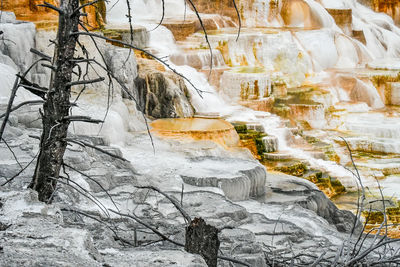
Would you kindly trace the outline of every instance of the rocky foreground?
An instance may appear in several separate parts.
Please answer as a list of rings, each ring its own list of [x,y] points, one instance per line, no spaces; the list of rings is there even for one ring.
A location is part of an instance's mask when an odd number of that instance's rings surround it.
[[[127,158],[129,163],[107,155],[96,149],[74,145],[69,146],[65,156],[65,166],[52,205],[38,202],[36,192],[27,189],[35,164],[35,157],[38,147],[39,124],[28,123],[26,118],[33,114],[29,107],[12,115],[4,137],[9,147],[14,151],[18,163],[3,141],[0,145],[0,175],[2,183],[11,178],[27,165],[31,163],[20,175],[2,187],[0,193],[0,228],[0,266],[207,266],[201,256],[186,253],[181,247],[164,240],[145,227],[130,218],[117,215],[113,211],[136,216],[174,241],[180,243],[185,243],[185,220],[168,199],[153,191],[135,188],[138,186],[155,186],[180,201],[191,217],[201,217],[220,230],[221,254],[247,262],[252,266],[268,266],[269,260],[278,258],[282,260],[298,255],[312,255],[307,260],[314,260],[324,253],[334,257],[352,228],[354,217],[350,212],[340,210],[313,184],[305,180],[290,176],[268,173],[245,149],[229,151],[214,142],[166,140],[153,136],[154,150],[147,133],[132,133],[126,146],[121,148],[110,146],[104,138],[97,136],[72,136],[88,144],[96,146],[107,152]],[[220,260],[219,266],[229,266],[228,262]]]
[[[268,173],[247,149],[225,147],[210,141],[196,141],[153,138],[153,145],[147,132],[137,132],[138,120],[131,113],[137,109],[122,97],[121,88],[117,87],[119,97],[115,98],[102,132],[107,138],[90,135],[70,135],[79,142],[69,145],[65,157],[65,167],[61,173],[53,203],[47,204],[38,201],[36,192],[26,189],[33,174],[38,147],[41,124],[37,107],[25,107],[15,112],[10,118],[3,138],[8,143],[0,142],[0,266],[207,266],[201,256],[187,253],[178,245],[185,242],[185,220],[166,197],[154,191],[137,188],[141,186],[154,186],[178,200],[191,218],[200,217],[220,230],[220,254],[246,262],[252,266],[269,266],[272,261],[278,265],[290,265],[292,257],[310,265],[322,255],[327,259],[335,258],[344,241],[348,240],[355,216],[347,211],[341,211],[313,184],[305,180],[285,175]],[[166,75],[164,69],[145,68],[151,64],[144,59],[138,60],[139,72],[136,60],[125,61],[128,51],[101,44],[111,68],[127,87],[139,89],[130,93],[140,96],[137,106],[150,117],[191,117],[194,110],[186,97],[187,89],[179,78]],[[46,32],[35,33],[34,24],[17,22],[12,14],[2,13],[2,32],[16,44],[7,46],[0,58],[2,88],[1,97],[6,98],[14,79],[14,74],[34,61],[28,49],[34,47],[49,54],[48,41],[56,33]],[[88,88],[88,94],[73,112],[103,116],[104,102],[95,97],[107,93],[107,88]],[[39,67],[31,77],[36,83],[47,84],[48,75]],[[98,133],[100,130],[72,124],[70,130],[82,133]],[[162,233],[176,244],[166,241],[149,229],[150,227]],[[229,262],[220,260],[219,266],[231,266]],[[111,146],[109,140],[114,144],[122,140],[121,147]],[[126,158],[126,161],[108,155],[103,152]],[[6,106],[0,105],[0,115],[4,112]],[[87,47],[91,52],[96,50],[89,43]],[[127,138],[122,138],[126,131],[131,131]],[[115,212],[131,216],[119,216]]]

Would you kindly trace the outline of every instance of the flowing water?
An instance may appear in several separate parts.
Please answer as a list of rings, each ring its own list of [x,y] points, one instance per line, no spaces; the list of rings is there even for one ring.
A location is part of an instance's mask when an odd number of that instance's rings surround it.
[[[347,137],[350,148],[361,153],[355,156],[356,163],[360,166],[363,182],[375,194],[379,194],[374,176],[381,178],[384,195],[400,198],[400,164],[398,160],[400,152],[400,109],[395,105],[400,105],[400,30],[389,16],[375,12],[354,0],[236,0],[242,15],[242,27],[240,36],[237,40],[237,19],[218,14],[221,10],[208,10],[208,14],[200,14],[206,24],[211,53],[203,33],[197,25],[183,39],[176,41],[179,31],[169,29],[174,26],[197,20],[193,11],[184,0],[167,0],[164,7],[161,0],[131,0],[132,25],[145,27],[148,38],[147,49],[165,60],[175,70],[189,79],[192,84],[187,83],[197,115],[222,118],[231,122],[241,122],[261,128],[264,132],[278,140],[278,152],[290,155],[309,164],[312,168],[324,171],[339,179],[349,191],[357,188],[356,180],[348,169],[350,161],[344,145],[339,136]],[[35,42],[34,25],[29,23],[3,23],[0,29],[5,32],[13,32],[11,41],[1,43],[0,71],[4,78],[0,83],[0,103],[6,102],[8,89],[12,86],[15,73],[22,71],[32,57],[26,56]],[[113,137],[112,143],[123,143],[125,132],[135,130],[132,122],[134,116],[124,102],[117,102],[110,111],[108,120],[102,130],[103,134]],[[316,137],[334,148],[339,157],[337,162],[319,158],[310,152],[302,137],[294,133],[303,130],[305,136]],[[126,1],[111,0],[107,4],[107,27],[128,29]],[[107,111],[98,108],[100,104],[88,109],[83,108],[77,112],[104,115]],[[230,129],[220,140],[211,133],[208,138],[236,143]],[[98,128],[81,128],[76,124],[76,131],[98,133]],[[18,94],[18,100],[31,99],[32,95]],[[33,80],[40,83],[42,76],[36,75]],[[97,99],[85,99],[94,105]],[[196,120],[189,120],[188,130]],[[166,124],[161,129],[178,126]],[[128,71],[135,71],[136,66],[130,66]],[[158,25],[163,17],[165,25]],[[143,119],[135,119],[140,125]],[[208,77],[211,62],[212,70]]]
[[[280,151],[288,152],[307,162],[313,167],[325,171],[338,178],[349,189],[356,188],[355,179],[349,171],[334,162],[315,158],[294,144],[295,137],[291,134],[284,119],[265,110],[254,111],[239,105],[244,86],[255,98],[262,99],[274,94],[270,85],[285,84],[288,89],[306,85],[325,90],[324,94],[312,96],[317,105],[304,104],[300,101],[290,105],[292,114],[300,121],[307,121],[313,130],[336,131],[336,136],[348,136],[350,145],[354,150],[363,146],[377,153],[400,153],[396,139],[398,128],[398,113],[389,113],[383,111],[390,100],[385,99],[385,93],[372,82],[373,69],[391,69],[398,73],[400,58],[400,30],[389,16],[375,12],[353,0],[328,0],[316,1],[312,0],[280,1],[238,1],[239,8],[243,11],[243,26],[240,37],[236,40],[237,28],[227,27],[208,31],[208,38],[213,51],[213,71],[222,73],[219,80],[211,86],[207,79],[207,75],[211,58],[202,32],[191,34],[183,41],[176,42],[173,33],[164,26],[156,27],[162,16],[162,2],[158,0],[139,0],[132,5],[133,24],[143,26],[147,29],[150,36],[149,48],[159,56],[167,58],[168,63],[179,72],[189,78],[196,88],[188,85],[191,90],[192,102],[197,112],[203,114],[218,114],[229,121],[241,121],[263,125],[266,133],[277,137]],[[195,14],[184,1],[166,1],[164,19],[184,20]],[[109,1],[107,17],[108,23],[115,25],[127,25],[125,1]],[[374,182],[365,171],[363,178],[365,183],[373,187]],[[349,29],[363,32],[364,40],[357,39]],[[400,188],[400,179],[397,184],[390,176],[390,191],[395,187]],[[330,134],[318,134],[325,141],[334,142]],[[345,19],[335,20],[330,10],[335,11]],[[341,154],[342,164],[348,163],[348,157]],[[327,116],[331,109],[335,109],[334,116]],[[345,28],[343,21],[347,20],[351,22]],[[274,98],[283,96],[275,92]],[[209,15],[201,14],[204,19]],[[197,88],[205,93],[198,93]]]

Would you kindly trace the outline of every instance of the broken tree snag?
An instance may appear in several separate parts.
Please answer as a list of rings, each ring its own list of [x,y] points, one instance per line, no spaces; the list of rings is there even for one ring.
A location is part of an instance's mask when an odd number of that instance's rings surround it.
[[[207,225],[202,218],[195,218],[186,229],[186,236],[185,249],[187,252],[201,255],[205,260],[209,267],[216,267],[217,263],[218,251],[220,243],[218,239],[218,230],[215,226]]]
[[[29,187],[37,191],[39,200],[46,202],[50,202],[54,192],[62,163],[64,154],[67,144],[66,138],[68,128],[70,121],[62,119],[69,115],[71,105],[70,101],[71,84],[73,69],[75,65],[72,61],[74,58],[75,49],[78,36],[69,34],[78,31],[79,17],[79,13],[75,14],[73,13],[79,6],[79,0],[60,0],[60,7],[52,8],[59,12],[59,24],[55,49],[52,64],[54,70],[51,74],[51,78],[49,87],[43,107],[42,124],[43,122],[43,130],[40,143],[40,151],[37,162],[35,172]]]

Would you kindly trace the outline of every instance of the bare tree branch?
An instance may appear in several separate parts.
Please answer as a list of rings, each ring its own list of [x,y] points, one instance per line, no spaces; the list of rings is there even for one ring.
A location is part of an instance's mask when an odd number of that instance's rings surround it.
[[[90,147],[101,152],[114,158],[116,158],[125,162],[129,162],[128,160],[124,158],[109,152],[105,150],[93,145],[83,141],[79,140],[80,141],[69,138],[64,139],[69,142],[71,142],[79,145],[83,147]]]
[[[164,61],[160,58],[148,52],[143,49],[136,47],[128,43],[122,41],[109,38],[95,33],[89,32],[73,32],[69,35],[83,35],[90,36],[105,40],[112,42],[118,43],[122,45],[126,46],[135,50],[140,51],[149,56],[155,59],[164,65],[173,72],[188,82],[199,94],[202,97],[201,93],[207,92],[197,88],[188,78],[178,72],[170,66]]]
[[[47,2],[44,2],[44,4],[40,4],[36,6],[38,6],[52,9],[56,11],[60,14],[63,14],[64,12],[63,10]]]
[[[175,207],[182,215],[189,224],[191,222],[191,218],[190,216],[183,208],[180,204],[175,198],[170,196],[164,192],[157,188],[153,186],[134,186],[137,188],[144,189],[148,189],[153,190],[161,194],[167,198]]]
[[[11,91],[11,95],[10,96],[5,114],[4,119],[0,128],[0,143],[3,139],[3,134],[11,112],[13,103],[16,96],[16,93],[18,89],[19,85],[19,79],[21,79],[17,76],[15,80],[14,85]]]

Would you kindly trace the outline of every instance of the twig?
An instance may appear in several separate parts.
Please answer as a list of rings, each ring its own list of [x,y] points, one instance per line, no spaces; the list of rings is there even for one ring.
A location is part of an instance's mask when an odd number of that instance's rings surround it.
[[[67,121],[76,121],[92,123],[99,124],[97,123],[102,123],[105,121],[101,120],[93,119],[87,116],[66,116],[62,118],[64,119],[62,120]]]
[[[64,12],[64,11],[57,7],[53,5],[46,2],[43,3],[45,4],[40,4],[36,6],[38,6],[52,9],[56,11],[60,14],[63,14]]]
[[[22,169],[16,174],[12,177],[6,181],[2,184],[0,185],[3,186],[4,186],[12,181],[17,177],[25,170],[29,167],[36,158],[38,156],[38,152],[31,161]]]
[[[76,9],[75,9],[71,15],[71,17],[75,15],[80,12],[81,9],[83,9],[88,6],[93,5],[99,2],[99,0],[96,0],[89,2],[85,4],[83,4]]]
[[[178,246],[184,247],[184,244],[178,242],[171,239],[159,231],[155,228],[151,226],[150,225],[139,218],[137,216],[133,215],[126,214],[109,209],[112,213],[114,213],[123,217],[127,217],[132,219],[154,232],[154,233],[158,235],[165,240],[170,242]]]
[[[165,15],[165,0],[161,0],[162,2],[162,16],[157,26],[151,30],[149,31],[153,31],[157,29],[162,23],[164,19]],[[186,2],[185,0],[185,4],[186,6]]]
[[[60,179],[59,179],[52,177],[48,177],[51,179],[55,180],[55,181],[65,185],[69,186],[78,192],[78,193],[92,201],[95,205],[99,207],[102,212],[108,217],[110,217],[107,208],[94,196],[87,190],[80,185],[74,181],[70,179],[61,176],[58,178],[63,178],[67,180],[68,182],[69,183],[64,182]],[[71,182],[78,187],[76,187],[70,184],[69,182]],[[79,191],[82,190],[83,192]]]
[[[203,30],[207,45],[208,45],[210,53],[210,69],[209,73],[208,78],[210,78],[213,65],[213,54],[211,45],[209,41],[207,32],[202,20],[198,11],[195,5],[192,0],[187,0],[191,5],[194,10],[197,17],[200,23],[201,27]]]
[[[149,56],[155,59],[164,65],[173,72],[185,80],[197,91],[200,96],[201,97],[202,97],[201,93],[205,92],[199,89],[186,77],[178,72],[163,60],[160,58],[145,50],[119,40],[109,38],[95,33],[89,32],[73,32],[69,35],[73,36],[74,35],[83,35],[95,37],[101,39],[108,41],[117,43],[126,46],[135,50],[140,51]]]
[[[21,103],[16,106],[15,106],[9,111],[11,112],[15,111],[24,106],[27,105],[43,104],[45,102],[42,100],[29,100],[31,101],[26,101]],[[0,119],[4,117],[5,117],[6,113],[4,113],[0,115]]]
[[[239,10],[236,4],[236,1],[234,0],[232,0],[233,4],[237,14],[239,24],[237,36],[236,41],[238,41],[240,35],[242,24]]]
[[[19,79],[21,79],[17,76],[15,80],[14,85],[11,91],[11,94],[8,103],[5,115],[0,130],[0,143],[2,140],[3,134],[11,112],[13,103],[19,86]]]
[[[18,165],[19,165],[21,169],[23,168],[16,155],[12,149],[3,137],[2,140],[4,142],[8,149],[10,151]]]
[[[112,157],[116,158],[125,162],[129,162],[128,160],[120,156],[116,155],[98,147],[86,142],[82,141],[75,140],[70,138],[66,138],[64,139],[68,142],[71,142],[79,145],[83,147],[87,146],[99,151]]]
[[[52,59],[52,57],[36,49],[32,48],[30,50],[31,53],[35,54],[40,57],[47,61],[51,61]]]
[[[69,168],[83,176],[89,179],[95,183],[105,192],[112,202],[115,208],[119,211],[119,209],[114,200],[107,190],[103,187],[103,185],[96,180],[90,176],[84,173],[69,165],[64,162],[63,165]]]
[[[105,80],[105,78],[103,77],[99,77],[99,78],[91,80],[83,80],[71,82],[67,83],[66,86],[68,86],[83,85],[90,84],[100,82]]]
[[[136,188],[143,189],[148,189],[156,191],[167,198],[175,207],[182,215],[187,222],[188,223],[192,222],[191,221],[191,217],[189,215],[183,208],[176,199],[170,196],[159,189],[153,186],[135,186]]]
[[[104,221],[82,211],[74,209],[62,208],[61,211],[74,212],[87,217],[96,221],[104,225],[113,232],[116,239],[133,247],[135,247],[135,245],[125,239],[120,237],[117,233],[117,231],[110,226],[105,222]]]

